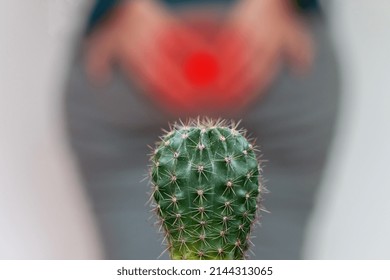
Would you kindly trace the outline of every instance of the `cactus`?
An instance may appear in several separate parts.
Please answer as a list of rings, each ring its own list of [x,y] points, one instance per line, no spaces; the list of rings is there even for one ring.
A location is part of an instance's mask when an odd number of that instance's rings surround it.
[[[198,119],[190,120],[187,124],[177,123],[172,126],[170,131],[166,131],[152,152],[150,174],[152,187],[151,198],[153,210],[157,215],[160,232],[164,231],[164,239],[172,259],[244,259],[251,243],[250,239],[252,227],[258,220],[260,195],[262,191],[260,163],[255,154],[256,149],[245,137],[246,132],[233,123],[229,124],[223,120]]]

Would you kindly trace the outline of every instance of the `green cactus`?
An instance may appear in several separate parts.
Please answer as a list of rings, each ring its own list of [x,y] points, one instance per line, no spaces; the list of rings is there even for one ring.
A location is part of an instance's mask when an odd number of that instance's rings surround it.
[[[171,127],[156,145],[151,157],[151,166],[150,173],[152,185],[151,199],[154,210],[158,217],[160,230],[164,232],[164,239],[172,259],[245,259],[246,252],[249,248],[251,230],[258,219],[259,202],[262,189],[261,178],[261,167],[255,153],[255,148],[245,137],[245,130],[237,130],[237,125],[231,124],[221,120],[215,121],[208,119],[200,120],[190,120],[187,124],[176,124]]]

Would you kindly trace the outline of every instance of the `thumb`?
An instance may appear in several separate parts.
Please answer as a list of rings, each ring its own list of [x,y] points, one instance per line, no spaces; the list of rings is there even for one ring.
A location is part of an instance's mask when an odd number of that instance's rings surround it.
[[[99,37],[92,38],[87,41],[85,45],[85,64],[87,75],[91,83],[98,86],[102,86],[109,82],[111,78],[111,64],[113,60],[114,52],[114,45],[111,40],[102,34],[95,34]]]
[[[312,39],[308,31],[302,26],[297,26],[295,27],[289,27],[286,33],[285,40],[285,44],[284,53],[288,63],[291,67],[292,71],[298,74],[303,74],[309,71],[314,59],[314,44]]]

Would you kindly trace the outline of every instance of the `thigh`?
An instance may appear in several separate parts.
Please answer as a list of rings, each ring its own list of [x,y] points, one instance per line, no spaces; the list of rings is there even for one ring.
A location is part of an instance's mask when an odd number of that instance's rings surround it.
[[[295,77],[286,70],[282,70],[277,80],[264,98],[253,107],[249,113],[243,116],[243,123],[257,139],[264,161],[264,172],[265,184],[270,192],[264,195],[263,204],[270,214],[264,213],[261,227],[255,231],[255,248],[256,258],[277,259],[301,259],[301,250],[305,232],[306,223],[313,208],[315,197],[325,165],[332,138],[337,117],[340,91],[339,85],[338,64],[324,24],[320,19],[310,19],[309,23],[316,47],[316,57],[311,73],[304,77]]]
[[[66,122],[70,141],[80,172],[84,181],[84,185],[99,226],[102,241],[106,251],[106,259],[140,259],[157,258],[163,250],[154,226],[149,207],[145,204],[149,198],[147,194],[149,190],[148,180],[144,180],[148,173],[148,155],[150,151],[148,147],[156,140],[161,131],[161,127],[167,127],[168,119],[145,100],[141,96],[127,80],[118,73],[115,74],[111,83],[104,87],[95,87],[91,86],[78,59],[73,67],[69,78],[65,101]]]

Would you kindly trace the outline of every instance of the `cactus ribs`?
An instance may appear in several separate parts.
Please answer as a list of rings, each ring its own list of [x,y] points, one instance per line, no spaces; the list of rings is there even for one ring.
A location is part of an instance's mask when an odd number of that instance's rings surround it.
[[[164,234],[164,239],[172,259],[244,259],[251,243],[250,239],[253,226],[258,220],[260,207],[260,195],[262,190],[260,162],[256,155],[256,149],[254,145],[249,143],[245,136],[245,131],[237,128],[236,123],[228,124],[222,120],[215,121],[208,119],[190,121],[186,124],[175,124],[166,133],[157,144],[151,156],[151,163],[150,174],[152,185],[151,201],[153,209],[158,218],[159,228]]]

